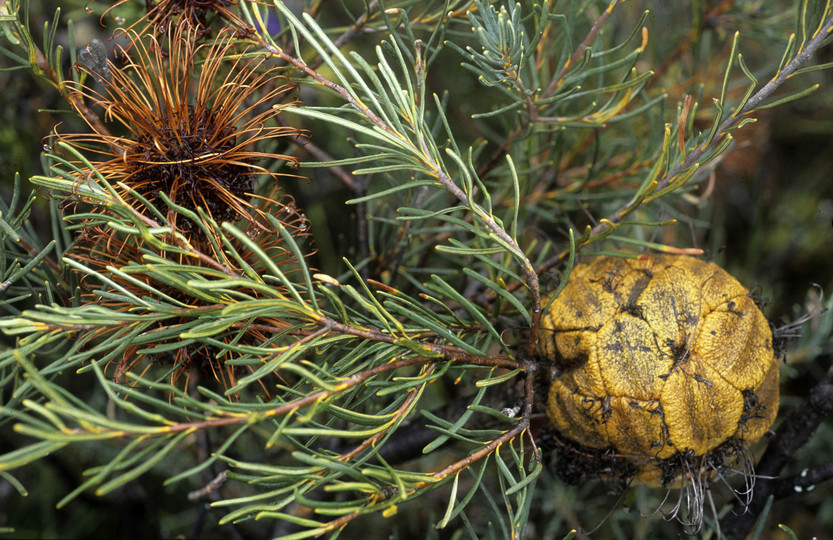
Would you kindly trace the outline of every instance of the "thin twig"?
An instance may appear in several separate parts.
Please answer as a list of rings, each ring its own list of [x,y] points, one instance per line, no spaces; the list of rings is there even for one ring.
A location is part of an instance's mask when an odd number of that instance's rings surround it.
[[[590,46],[591,43],[601,29],[604,23],[611,15],[615,7],[622,3],[622,0],[618,2],[610,4],[606,10],[601,14],[581,44],[575,50],[573,54],[570,58],[564,65],[556,77],[551,82],[547,88],[542,94],[540,99],[545,99],[551,96],[559,87],[563,79],[572,67],[581,57]]]
[[[51,84],[55,87],[68,103],[75,110],[100,134],[110,136],[110,133],[99,117],[88,108],[81,98],[68,91],[46,56],[34,43],[29,34],[29,39],[23,38],[21,32],[25,31],[28,35],[28,29],[24,29],[17,19],[6,23],[10,30],[21,42],[31,46],[33,50],[27,51],[30,58],[34,59],[33,69],[37,68]],[[7,0],[0,0],[0,11],[7,11]]]
[[[410,366],[437,362],[439,358],[416,356],[400,359],[373,367],[336,382],[332,390],[319,390],[276,407],[255,413],[256,418],[269,418],[286,414],[337,394],[364,382],[377,375]],[[221,413],[226,415],[198,421],[173,424],[159,427],[157,433],[175,433],[233,425],[252,421],[252,415],[244,413]],[[498,357],[477,357],[460,350],[455,351],[448,347],[435,346],[437,351],[445,349],[451,356],[445,360],[457,361],[471,365],[479,365],[493,367],[517,368],[517,362],[511,359]],[[121,430],[100,430],[99,433],[108,433],[113,438],[127,437],[134,434]],[[66,432],[79,434],[89,432],[83,428]],[[327,333],[323,331],[319,335]]]
[[[439,471],[432,474],[433,482],[420,482],[414,487],[407,489],[407,495],[410,499],[416,494],[434,488],[437,482],[444,480],[492,454],[501,446],[514,440],[528,430],[528,421],[521,421],[500,436],[492,440],[474,452]],[[321,535],[325,532],[340,529],[361,515],[359,511],[339,517],[317,529]],[[372,502],[377,504],[398,495],[399,491],[392,491],[388,494],[383,494],[373,498]]]
[[[443,344],[421,343],[425,348],[445,359],[471,365],[479,365],[493,367],[502,367],[510,369],[518,369],[523,367],[522,363],[514,358],[497,355],[485,357],[473,355],[458,347]],[[355,327],[335,321],[321,315],[317,323],[326,326],[334,333],[352,335],[375,341],[396,344],[400,342],[402,336],[396,336],[375,330]]]
[[[684,161],[666,173],[657,183],[654,192],[658,192],[667,187],[680,173],[697,164],[699,160],[715,149],[726,138],[728,130],[740,123],[744,116],[751,112],[774,93],[789,78],[812,58],[833,28],[833,13],[831,13],[813,37],[784,68],[749,99],[741,110],[725,119],[719,126],[715,135],[709,144],[695,148]],[[576,250],[588,244],[595,237],[612,229],[634,209],[633,205],[636,200],[632,199],[606,218],[601,220],[592,229],[587,241],[576,246]],[[566,250],[538,265],[535,271],[539,273],[544,272],[561,263],[570,253]]]
[[[360,384],[377,375],[410,366],[424,364],[437,361],[436,359],[421,357],[408,357],[374,367],[339,381],[333,390],[321,390],[307,394],[300,398],[284,403],[276,407],[250,414],[246,413],[222,413],[228,416],[213,417],[205,420],[177,423],[158,427],[157,434],[171,434],[234,425],[251,422],[253,418],[264,419],[278,416],[295,411]],[[107,430],[103,429],[98,431],[99,434],[106,433],[112,438],[128,437],[136,434],[121,430]],[[66,434],[83,434],[90,432],[86,429],[65,430]]]
[[[195,501],[205,497],[215,492],[220,489],[227,479],[227,470],[223,470],[212,480],[202,488],[188,493],[187,498],[190,501]]]
[[[425,145],[424,139],[417,141],[423,163],[446,189],[465,206],[470,207],[488,229],[513,250],[521,265],[525,280],[530,292],[532,325],[524,352],[529,356],[533,354],[537,341],[537,329],[541,313],[541,301],[537,272],[515,240],[501,227],[491,215],[476,203],[470,200],[469,195],[453,181],[440,164],[435,161]],[[334,91],[355,108],[376,127],[402,140],[411,146],[415,144],[411,141],[406,139],[362,102],[354,97],[350,91],[322,75],[299,58],[291,56],[279,48],[271,45],[265,41],[261,41],[262,46],[268,51],[301,71],[313,80]],[[417,69],[425,67],[418,64]]]
[[[412,388],[405,399],[402,404],[393,415],[393,419],[388,427],[367,438],[360,444],[351,450],[340,455],[337,459],[344,462],[347,462],[364,451],[377,443],[380,439],[386,435],[395,422],[403,417],[410,409],[415,400],[419,397],[420,393],[414,388]],[[435,370],[435,364],[428,364],[422,376],[428,375]]]

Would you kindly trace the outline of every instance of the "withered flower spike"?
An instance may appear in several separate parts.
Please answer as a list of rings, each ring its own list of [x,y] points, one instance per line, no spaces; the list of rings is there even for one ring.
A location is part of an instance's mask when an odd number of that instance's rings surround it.
[[[225,31],[209,44],[194,44],[196,30],[187,24],[180,24],[168,34],[167,50],[157,37],[147,43],[136,41],[124,67],[108,62],[110,77],[103,93],[71,82],[71,91],[103,109],[106,122],[122,125],[124,136],[101,133],[94,124],[88,124],[94,133],[57,135],[60,140],[87,151],[96,170],[113,186],[123,185],[119,193],[145,216],[150,212],[124,188],[133,189],[166,215],[170,225],[187,236],[194,236],[195,224],[168,209],[159,195],[163,193],[176,204],[190,210],[202,207],[216,222],[254,219],[250,213],[254,176],[262,174],[279,177],[257,163],[270,159],[286,161],[297,166],[297,159],[287,155],[259,151],[255,145],[268,140],[272,145],[276,138],[298,136],[298,129],[278,125],[275,121],[293,89],[264,55],[251,55],[248,46],[241,46]]]
[[[93,275],[107,275],[108,283],[117,285],[123,293],[182,308],[180,312],[154,322],[142,334],[146,339],[167,328],[183,326],[200,317],[202,309],[208,304],[186,287],[160,279],[148,265],[143,253],[148,247],[140,248],[142,240],[139,234],[114,235],[105,226],[90,226],[84,230],[85,240],[74,245],[67,255],[93,272],[80,275],[81,303],[101,305],[120,312],[132,312],[137,307],[123,295],[100,295],[101,281]],[[125,381],[127,372],[145,373],[154,366],[170,371],[171,384],[175,384],[193,375],[204,374],[216,380],[221,387],[229,388],[235,385],[240,374],[254,372],[254,367],[235,367],[225,362],[238,356],[231,348],[195,343],[186,343],[176,346],[180,336],[168,333],[167,337],[128,347],[108,364],[107,371],[117,382]],[[265,230],[255,222],[249,222],[242,232],[258,247],[254,251],[245,243],[230,238],[231,245],[248,268],[258,271],[264,270],[264,256],[273,264],[286,266],[285,274],[290,276],[297,272],[297,260],[278,232]],[[279,219],[297,240],[309,236],[306,217],[296,210],[294,199],[275,190],[269,197],[257,197],[253,204],[253,212],[266,222],[265,214],[270,214]],[[263,344],[276,333],[285,332],[291,325],[277,316],[258,316],[243,327],[232,325],[226,332],[213,337],[226,344]],[[131,332],[136,322],[131,320],[115,329],[111,326],[92,330],[80,336],[79,340],[83,347],[94,347],[100,341]],[[193,259],[187,271],[200,275],[202,267],[210,277],[212,266]],[[260,297],[261,292],[241,285],[234,290],[242,296]],[[142,351],[163,344],[168,345],[166,352],[148,353]],[[230,264],[228,259],[220,259],[221,254],[215,254],[217,264]],[[240,264],[230,268],[238,274],[244,273]],[[165,257],[165,253],[153,253],[157,257]]]

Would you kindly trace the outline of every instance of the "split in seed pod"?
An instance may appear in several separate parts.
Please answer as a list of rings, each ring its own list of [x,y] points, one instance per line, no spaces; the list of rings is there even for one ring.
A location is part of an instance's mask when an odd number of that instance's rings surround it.
[[[267,56],[255,53],[223,31],[209,44],[195,45],[196,30],[187,24],[181,24],[168,34],[167,46],[154,37],[148,44],[137,41],[123,66],[109,62],[102,92],[72,82],[69,90],[102,110],[107,126],[88,120],[92,134],[58,134],[57,139],[85,153],[90,162],[75,160],[80,181],[100,176],[113,186],[121,197],[150,220],[157,219],[148,204],[164,214],[170,228],[199,244],[199,227],[167,206],[160,194],[164,193],[173,203],[191,211],[201,208],[217,222],[253,219],[250,202],[256,176],[267,175],[276,181],[281,175],[266,168],[270,161],[285,161],[297,166],[296,158],[258,147],[278,145],[281,138],[299,136],[299,130],[278,125],[277,118],[283,108],[290,104],[294,89]]]
[[[600,257],[574,268],[564,289],[543,316],[539,353],[551,363],[555,374],[549,390],[547,410],[558,441],[556,468],[563,479],[574,483],[588,475],[685,489],[690,522],[701,523],[704,491],[711,477],[721,476],[738,463],[748,473],[751,464],[746,445],[760,438],[772,424],[779,408],[778,368],[770,325],[746,290],[736,279],[714,264],[684,256],[648,255],[636,258]]]

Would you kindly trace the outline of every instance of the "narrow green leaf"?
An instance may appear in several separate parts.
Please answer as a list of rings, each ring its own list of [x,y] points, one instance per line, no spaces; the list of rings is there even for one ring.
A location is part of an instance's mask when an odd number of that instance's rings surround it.
[[[104,495],[137,478],[149,470],[165,458],[171,451],[175,449],[180,442],[191,434],[190,431],[184,431],[177,434],[170,439],[167,444],[163,447],[150,458],[132,468],[127,472],[106,483],[96,490],[96,495]]]
[[[816,91],[820,86],[818,83],[806,89],[765,104],[759,105],[753,109],[757,111],[777,107],[796,100],[806,97]]]
[[[0,456],[0,471],[8,471],[37,461],[45,457],[69,444],[67,440],[56,441],[50,440],[43,440],[4,454]]]

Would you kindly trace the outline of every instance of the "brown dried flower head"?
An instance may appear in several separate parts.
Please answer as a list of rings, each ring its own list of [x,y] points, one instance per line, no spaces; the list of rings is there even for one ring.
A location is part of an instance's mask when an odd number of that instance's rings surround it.
[[[66,256],[86,270],[78,273],[80,277],[80,303],[98,305],[121,313],[137,313],[138,305],[129,298],[140,298],[152,305],[171,305],[174,309],[156,309],[144,320],[129,318],[123,321],[91,330],[79,336],[79,343],[89,350],[114,336],[137,333],[129,345],[108,363],[108,375],[122,383],[129,371],[144,374],[155,367],[170,372],[171,384],[183,383],[187,387],[190,377],[213,378],[226,389],[236,384],[240,374],[255,371],[252,365],[234,367],[229,361],[239,357],[233,346],[260,345],[292,326],[278,314],[256,316],[243,327],[232,326],[211,336],[214,344],[182,338],[181,334],[200,322],[205,314],[222,309],[223,304],[207,302],[200,292],[187,284],[188,279],[211,281],[242,276],[246,270],[260,274],[267,271],[264,259],[282,268],[285,275],[291,279],[298,269],[298,262],[278,231],[264,227],[266,213],[279,221],[299,245],[309,236],[307,219],[296,207],[291,196],[275,193],[254,201],[252,212],[261,219],[247,223],[240,229],[257,249],[233,237],[227,237],[228,246],[238,257],[229,257],[225,253],[193,251],[186,261],[177,263],[176,257],[145,242],[139,232],[115,234],[105,226],[96,225],[85,227],[79,240]],[[236,298],[259,298],[262,293],[256,288],[247,287],[242,280],[237,286],[224,285],[230,303]]]
[[[195,29],[196,33],[191,37],[198,40],[212,36],[212,24],[217,18],[224,22],[225,28],[234,30],[239,37],[249,37],[254,32],[253,28],[235,14],[233,10],[238,3],[238,0],[145,0],[146,8],[146,15],[130,26],[127,30],[136,30],[137,35],[155,34],[163,37],[171,27],[186,24]],[[105,16],[132,0],[119,0],[105,11]]]
[[[142,198],[165,215],[172,229],[193,240],[195,224],[167,207],[159,193],[164,193],[172,202],[189,210],[201,208],[217,222],[252,219],[250,202],[256,176],[264,174],[276,179],[279,175],[268,170],[261,164],[267,160],[283,160],[297,166],[297,160],[291,156],[257,149],[259,144],[275,144],[278,138],[299,136],[298,130],[277,125],[276,118],[291,96],[293,89],[266,56],[254,53],[223,31],[209,44],[196,45],[194,39],[199,31],[188,24],[179,24],[168,36],[166,48],[158,37],[146,44],[136,41],[123,67],[108,61],[109,78],[104,79],[104,93],[76,83],[70,90],[103,110],[108,126],[85,117],[93,132],[88,134],[58,134],[58,140],[86,151],[94,170],[106,180],[139,212],[149,217],[153,215]],[[93,177],[95,172],[82,162],[77,164],[83,176]],[[140,197],[130,195],[133,189]]]

